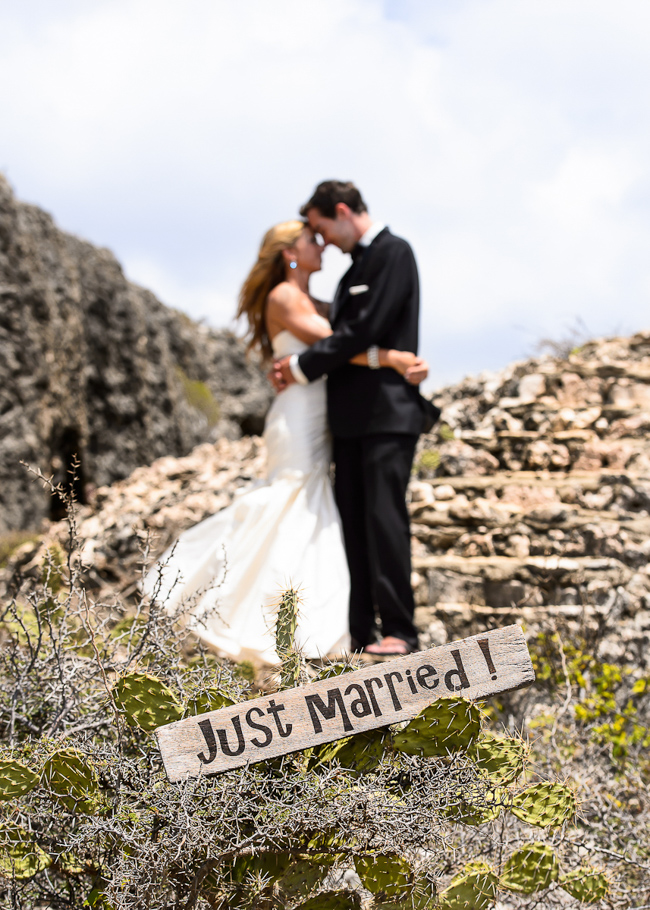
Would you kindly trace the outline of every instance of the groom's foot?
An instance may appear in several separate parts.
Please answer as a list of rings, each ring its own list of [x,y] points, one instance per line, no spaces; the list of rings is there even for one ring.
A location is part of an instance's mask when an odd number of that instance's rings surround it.
[[[386,636],[380,642],[367,645],[364,649],[364,653],[370,654],[376,656],[400,656],[412,653],[416,650],[405,641],[394,636]]]

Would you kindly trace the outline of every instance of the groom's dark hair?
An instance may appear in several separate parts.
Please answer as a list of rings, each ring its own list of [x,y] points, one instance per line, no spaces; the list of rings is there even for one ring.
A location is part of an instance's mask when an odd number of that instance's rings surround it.
[[[335,207],[337,203],[344,203],[356,214],[369,211],[359,191],[353,183],[334,180],[328,180],[319,184],[310,198],[300,209],[300,215],[306,218],[310,209],[317,208],[324,217],[334,219],[336,215]]]

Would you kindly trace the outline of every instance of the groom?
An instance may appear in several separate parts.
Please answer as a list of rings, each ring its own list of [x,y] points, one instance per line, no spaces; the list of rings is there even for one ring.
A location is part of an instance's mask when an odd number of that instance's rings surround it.
[[[350,601],[350,629],[353,647],[376,655],[406,654],[418,648],[412,589],[409,518],[405,500],[418,434],[431,426],[440,413],[394,370],[379,368],[377,347],[418,351],[419,284],[416,264],[410,245],[370,217],[359,190],[351,183],[332,180],[320,183],[300,212],[315,233],[352,256],[352,265],[341,280],[329,313],[334,334],[313,344],[306,352],[276,361],[273,368],[276,387],[281,388],[293,382],[308,383],[327,373],[328,418],[333,439],[335,471],[335,497],[341,517],[351,582]],[[369,369],[350,364],[351,357],[368,350]],[[377,642],[376,611],[380,616],[383,639]]]

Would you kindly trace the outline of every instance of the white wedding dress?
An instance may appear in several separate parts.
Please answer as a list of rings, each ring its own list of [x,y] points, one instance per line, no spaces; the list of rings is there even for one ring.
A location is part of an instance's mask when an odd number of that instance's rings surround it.
[[[145,582],[145,593],[152,593],[162,571],[162,587],[156,596],[171,609],[198,591],[190,622],[195,633],[209,646],[237,661],[246,659],[273,664],[278,662],[273,639],[274,607],[281,592],[289,586],[300,589],[302,600],[296,638],[305,656],[314,658],[349,650],[348,617],[349,577],[340,522],[329,477],[331,445],[327,424],[325,379],[320,379],[307,385],[294,384],[276,397],[267,416],[264,435],[267,452],[267,480],[239,492],[231,505],[186,531],[149,572]],[[273,353],[278,357],[303,352],[308,346],[284,329],[273,340]],[[225,582],[219,584],[226,566]]]

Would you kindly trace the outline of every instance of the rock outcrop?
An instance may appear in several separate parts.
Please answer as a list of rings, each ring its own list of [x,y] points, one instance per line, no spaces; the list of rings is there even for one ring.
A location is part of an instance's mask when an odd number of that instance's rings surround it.
[[[440,635],[440,624],[457,636],[487,624],[563,617],[575,633],[582,625],[605,626],[612,632],[603,645],[607,658],[649,664],[650,632],[650,331],[631,336],[590,342],[564,359],[544,357],[512,365],[502,372],[469,379],[439,393],[443,409],[442,424],[432,436],[421,439],[418,460],[419,481],[413,484],[414,582],[422,627]]]
[[[499,374],[470,379],[439,393],[444,415],[435,433],[421,440],[410,490],[417,620],[425,647],[515,621],[524,623],[529,633],[557,622],[576,638],[597,630],[601,659],[650,666],[650,411],[646,393],[650,386],[650,332],[628,338],[594,342],[565,360],[544,358],[513,365]],[[93,504],[80,509],[78,530],[83,556],[89,567],[89,583],[98,597],[127,596],[136,589],[142,544],[153,533],[151,556],[155,557],[183,530],[229,503],[236,490],[264,474],[265,455],[261,441],[256,437],[201,445],[184,458],[161,458],[111,486],[99,489]],[[29,542],[15,552],[3,576],[7,581],[19,571],[36,571],[43,548],[56,539],[64,543],[65,529],[54,524],[43,542]]]
[[[58,229],[50,216],[36,207],[17,202],[0,174],[0,531],[39,527],[44,517],[59,517],[60,505],[49,497],[20,464],[21,460],[63,481],[76,454],[79,460],[77,494],[83,503],[93,489],[125,478],[137,467],[164,455],[181,456],[203,441],[261,431],[271,397],[271,390],[258,367],[246,360],[242,344],[229,332],[212,330],[161,304],[152,293],[127,281],[115,256]]]

